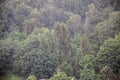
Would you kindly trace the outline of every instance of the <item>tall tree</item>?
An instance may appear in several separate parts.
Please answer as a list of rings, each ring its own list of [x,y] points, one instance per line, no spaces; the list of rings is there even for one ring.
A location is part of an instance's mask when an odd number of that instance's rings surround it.
[[[66,25],[67,24],[61,23],[56,23],[54,29],[56,33],[59,40],[59,43],[60,47],[59,45],[60,52],[59,52],[61,56],[62,61],[66,60],[65,59],[65,55],[66,57],[69,52],[70,44],[69,45],[69,40],[70,34]]]

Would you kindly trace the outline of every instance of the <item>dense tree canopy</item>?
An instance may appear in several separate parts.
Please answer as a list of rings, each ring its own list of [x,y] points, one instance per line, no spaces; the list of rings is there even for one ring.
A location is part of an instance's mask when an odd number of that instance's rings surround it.
[[[42,79],[59,80],[88,80],[119,80],[120,76],[120,0],[0,0],[0,80],[25,80],[23,79],[30,80]]]

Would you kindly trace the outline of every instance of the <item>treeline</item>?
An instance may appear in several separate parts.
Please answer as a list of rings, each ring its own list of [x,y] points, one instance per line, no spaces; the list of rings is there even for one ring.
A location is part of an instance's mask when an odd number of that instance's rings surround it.
[[[71,80],[72,78],[78,80],[119,80],[120,76],[120,4],[120,0],[8,0],[1,2],[0,9],[1,10],[0,17],[0,73],[1,77],[10,74],[15,74],[29,80],[35,79],[33,80],[44,78],[52,80]],[[8,80],[12,80],[15,78],[8,78]]]

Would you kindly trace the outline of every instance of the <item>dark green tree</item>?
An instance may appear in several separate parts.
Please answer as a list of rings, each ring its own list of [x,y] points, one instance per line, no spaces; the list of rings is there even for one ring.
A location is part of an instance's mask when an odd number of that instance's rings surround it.
[[[101,46],[97,56],[96,64],[97,63],[99,64],[97,65],[99,69],[103,68],[105,66],[109,66],[112,70],[114,74],[118,74],[119,72],[120,64],[119,66],[120,58],[119,60],[120,52],[120,46],[119,48],[120,44],[120,34],[118,35],[116,35],[115,38],[110,38],[104,42],[105,43]]]

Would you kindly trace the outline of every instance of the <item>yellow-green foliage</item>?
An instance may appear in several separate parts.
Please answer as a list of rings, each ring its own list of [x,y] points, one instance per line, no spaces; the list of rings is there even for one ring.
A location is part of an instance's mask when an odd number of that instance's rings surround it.
[[[38,79],[34,76],[36,75],[32,75],[28,76],[29,77],[25,80],[36,80]]]

